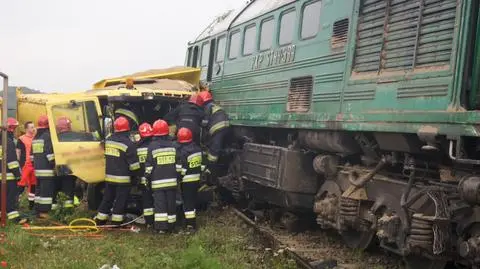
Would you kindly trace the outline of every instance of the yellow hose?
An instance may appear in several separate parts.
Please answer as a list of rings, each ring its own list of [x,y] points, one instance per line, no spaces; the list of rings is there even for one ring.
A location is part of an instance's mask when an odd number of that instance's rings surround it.
[[[59,226],[36,226],[22,227],[22,229],[27,230],[71,230],[69,231],[74,232],[91,231],[92,233],[96,233],[100,232],[100,229],[95,222],[96,221],[86,218],[80,218],[74,220],[69,223],[69,225]],[[91,224],[93,225],[76,225],[74,224],[79,222],[86,222]]]

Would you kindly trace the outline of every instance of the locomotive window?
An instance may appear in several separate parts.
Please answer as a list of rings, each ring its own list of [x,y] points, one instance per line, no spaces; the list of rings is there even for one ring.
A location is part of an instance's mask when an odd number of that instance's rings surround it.
[[[204,67],[208,65],[209,59],[210,46],[208,42],[207,42],[202,45],[201,60],[201,66]]]
[[[222,38],[221,36],[218,40],[216,60],[217,62],[221,62],[224,60],[225,52],[226,38],[224,35]]]
[[[256,31],[256,26],[254,23],[253,25],[247,26],[244,36],[244,40],[243,55],[249,55],[253,53],[255,49]]]
[[[294,9],[285,13],[281,16],[280,23],[279,45],[284,45],[292,43],[294,34],[296,13]]]
[[[264,20],[261,25],[260,44],[259,49],[260,47],[260,51],[271,49],[273,40],[274,30],[274,22],[273,18],[269,18],[271,19]]]
[[[321,1],[317,1],[308,3],[304,6],[302,18],[301,33],[301,38],[306,39],[315,37],[319,31],[320,27],[320,19],[321,5]]]
[[[238,31],[236,32],[231,34],[230,37],[229,59],[234,59],[238,57],[240,46],[240,32]]]
[[[192,47],[189,47],[187,51],[186,62],[186,64],[187,66],[191,66],[191,61],[192,51]]]

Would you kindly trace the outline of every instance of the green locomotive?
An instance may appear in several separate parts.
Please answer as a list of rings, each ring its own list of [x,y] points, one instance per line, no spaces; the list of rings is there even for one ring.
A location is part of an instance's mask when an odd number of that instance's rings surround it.
[[[447,262],[454,261],[476,268],[480,267],[480,163],[480,96],[479,92],[480,66],[480,3],[474,0],[256,0],[220,16],[188,45],[186,65],[202,68],[202,78],[210,83],[216,101],[228,112],[233,126],[233,146],[235,153],[227,175],[219,182],[236,194],[281,209],[288,214],[305,211],[315,212],[319,226],[338,230],[348,245],[357,248],[367,248],[375,239],[384,248],[404,256],[408,268],[443,268]]]

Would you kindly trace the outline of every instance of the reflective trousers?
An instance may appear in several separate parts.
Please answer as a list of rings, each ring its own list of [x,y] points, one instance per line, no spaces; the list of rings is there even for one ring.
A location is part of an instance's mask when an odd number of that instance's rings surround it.
[[[63,207],[66,208],[73,208],[74,206],[73,202],[74,196],[74,192],[76,177],[74,176],[69,175],[67,176],[57,176],[55,179],[55,190],[53,198],[53,203],[52,208],[56,209],[55,208],[57,205],[57,196],[59,192],[60,192],[64,193],[67,198],[64,202]]]
[[[116,225],[120,225],[124,220],[124,213],[127,202],[130,192],[131,188],[131,184],[118,184],[106,183],[105,187],[104,194],[102,201],[98,209],[98,213],[96,219],[101,223],[107,221],[111,210],[112,216],[112,224]]]
[[[208,142],[207,159],[209,163],[216,163],[224,146],[224,141],[226,136],[228,132],[228,128],[224,128],[224,129],[218,131],[212,135],[211,134],[210,138]]]
[[[8,180],[7,183],[7,194],[6,201],[7,219],[11,221],[15,221],[19,218],[18,205],[18,196],[17,181],[15,180]],[[1,190],[1,183],[0,185],[0,192]]]
[[[199,186],[199,182],[187,182],[181,184],[182,190],[183,207],[185,220],[185,224],[188,226],[193,226],[191,227],[196,228],[196,206],[198,190]]]
[[[37,177],[38,183],[35,192],[35,198],[36,210],[40,213],[48,213],[52,208],[53,200],[55,192],[55,177]]]
[[[153,190],[154,210],[154,228],[159,231],[171,231],[174,229],[176,222],[176,199],[177,187],[173,188],[157,189]]]
[[[143,209],[144,217],[146,224],[151,225],[155,224],[154,223],[154,209],[153,194],[150,188],[145,187],[142,191],[142,197]]]

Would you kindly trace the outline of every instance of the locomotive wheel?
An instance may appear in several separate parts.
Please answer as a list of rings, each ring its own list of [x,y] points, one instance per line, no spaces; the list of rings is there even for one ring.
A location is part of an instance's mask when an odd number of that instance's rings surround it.
[[[366,250],[372,243],[373,239],[375,235],[375,231],[372,231],[364,232],[351,229],[350,230],[341,232],[341,235],[344,241],[347,245],[349,247],[353,249],[357,249]]]
[[[403,259],[405,260],[404,261],[405,269],[442,269],[446,267],[447,262],[443,260],[432,260],[428,258],[419,256],[408,256]]]

